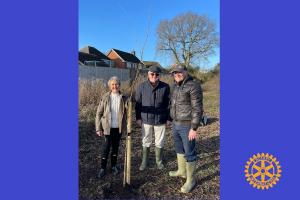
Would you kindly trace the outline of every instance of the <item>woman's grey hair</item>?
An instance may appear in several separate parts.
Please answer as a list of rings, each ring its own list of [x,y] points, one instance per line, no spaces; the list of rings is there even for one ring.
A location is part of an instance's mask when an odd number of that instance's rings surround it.
[[[117,76],[113,76],[109,79],[108,84],[108,86],[109,88],[112,81],[116,81],[120,86],[121,84],[121,83],[118,77]]]

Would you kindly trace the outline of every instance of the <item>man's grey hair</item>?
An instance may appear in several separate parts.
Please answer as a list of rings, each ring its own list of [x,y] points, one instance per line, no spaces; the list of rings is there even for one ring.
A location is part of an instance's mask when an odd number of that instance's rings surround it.
[[[116,76],[112,76],[108,81],[108,85],[109,87],[112,81],[116,81],[120,86],[121,84],[121,83],[118,77]]]

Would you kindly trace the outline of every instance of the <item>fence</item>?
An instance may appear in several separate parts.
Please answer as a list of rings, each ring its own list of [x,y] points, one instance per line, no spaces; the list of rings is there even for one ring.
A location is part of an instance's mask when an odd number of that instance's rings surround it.
[[[126,81],[132,78],[135,72],[129,69],[124,69],[105,67],[95,67],[91,66],[79,65],[79,79],[101,79],[105,81],[108,81],[109,78],[113,76],[117,76],[120,80],[121,81]]]

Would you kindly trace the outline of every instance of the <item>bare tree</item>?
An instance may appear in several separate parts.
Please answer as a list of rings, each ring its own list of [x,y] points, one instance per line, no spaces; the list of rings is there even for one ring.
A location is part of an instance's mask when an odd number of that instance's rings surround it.
[[[158,38],[157,45],[157,51],[160,53],[165,53],[173,58],[177,64],[179,63],[184,64],[189,67],[196,61],[200,59],[207,59],[208,56],[213,54],[215,47],[217,47],[219,43],[219,39],[218,34],[216,30],[215,23],[213,22],[205,16],[201,16],[194,13],[189,12],[177,16],[170,20],[164,20],[159,23],[157,30],[157,34]]]

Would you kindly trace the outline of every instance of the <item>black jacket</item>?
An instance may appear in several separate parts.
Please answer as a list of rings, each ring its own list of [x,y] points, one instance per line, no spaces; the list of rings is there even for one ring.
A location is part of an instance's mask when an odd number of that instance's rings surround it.
[[[203,110],[203,96],[201,87],[200,82],[195,80],[191,76],[187,76],[185,80],[179,85],[174,83],[172,89],[170,111],[170,115],[172,119],[178,122],[183,122],[190,123],[193,129],[197,129],[200,124],[202,118]]]
[[[169,101],[170,89],[169,85],[161,81],[159,81],[158,85],[154,88],[149,81],[149,80],[146,81],[140,84],[136,91],[135,97],[136,103],[135,108],[136,114],[136,118],[137,120],[141,119],[143,123],[153,125],[165,124],[169,116],[169,107],[168,109]]]

